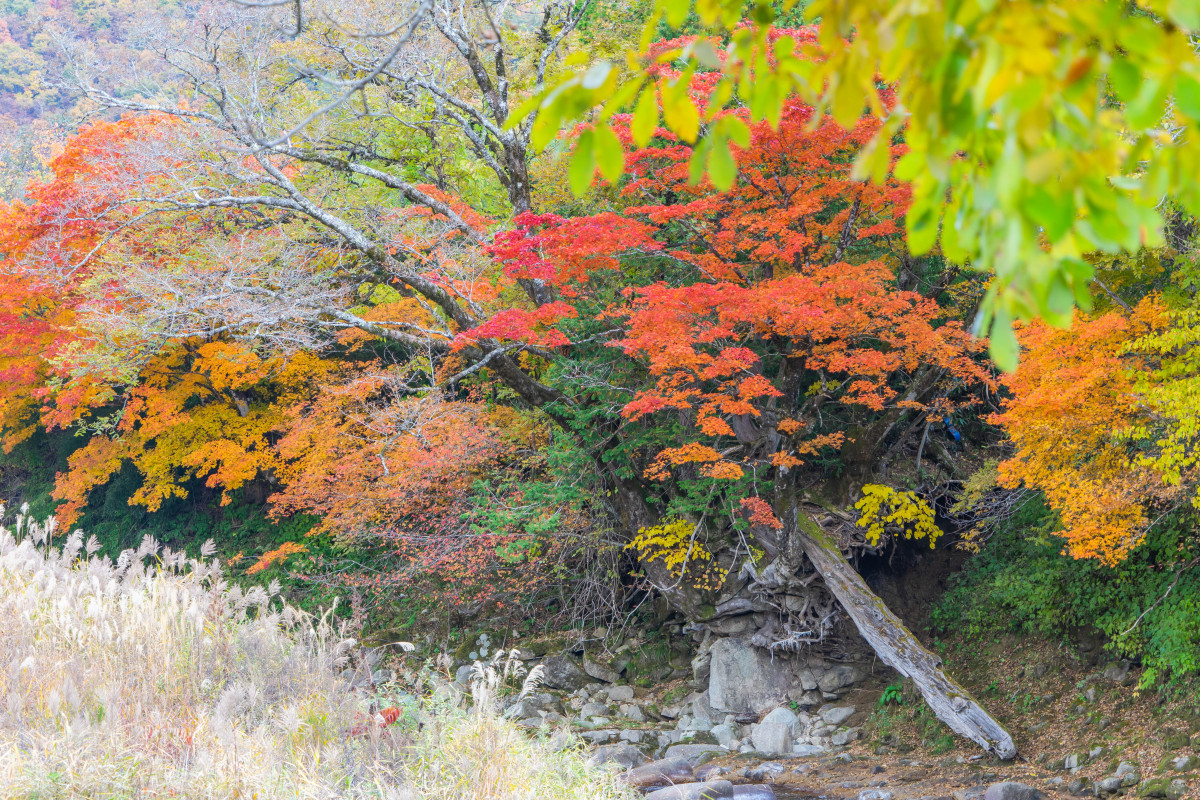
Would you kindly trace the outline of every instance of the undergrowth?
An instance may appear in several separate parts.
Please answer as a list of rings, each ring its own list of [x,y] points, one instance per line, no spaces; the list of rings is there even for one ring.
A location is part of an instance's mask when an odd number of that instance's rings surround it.
[[[1138,658],[1145,666],[1143,685],[1182,678],[1200,671],[1200,629],[1194,624],[1200,605],[1200,567],[1193,566],[1200,549],[1194,536],[1198,520],[1192,512],[1163,517],[1150,529],[1145,541],[1115,568],[1093,560],[1076,560],[1062,553],[1063,541],[1052,534],[1058,521],[1037,496],[992,534],[980,553],[970,560],[932,611],[934,632],[974,638],[999,633],[1033,634],[1066,640],[1081,629],[1100,635],[1110,656]]]
[[[156,797],[221,798],[346,798],[515,800],[519,798],[625,798],[612,773],[587,766],[580,748],[531,739],[478,697],[495,687],[482,669],[473,710],[461,709],[456,695],[425,669],[423,685],[442,688],[420,698],[393,685],[365,691],[354,655],[357,645],[332,615],[310,615],[274,598],[277,587],[243,589],[230,583],[208,545],[197,559],[173,552],[150,539],[112,559],[96,554],[100,542],[73,532],[60,548],[52,547],[54,528],[19,518],[13,529],[0,526],[0,725],[0,798]],[[398,724],[386,726],[378,706],[399,699]]]

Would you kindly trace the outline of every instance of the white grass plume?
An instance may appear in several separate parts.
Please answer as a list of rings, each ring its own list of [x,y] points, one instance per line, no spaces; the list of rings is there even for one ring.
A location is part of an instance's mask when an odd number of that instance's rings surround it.
[[[51,545],[54,526],[21,519],[25,538],[0,525],[0,798],[69,797],[307,798],[373,798],[502,800],[633,797],[615,785],[611,773],[588,768],[577,749],[554,751],[546,742],[532,741],[509,722],[481,709],[469,715],[451,706],[417,705],[409,716],[425,724],[364,737],[347,735],[378,699],[357,694],[342,676],[355,642],[339,635],[328,613],[319,619],[272,600],[279,586],[243,590],[228,583],[207,542],[196,560],[171,551],[148,537],[136,551],[126,551],[115,560],[95,556],[100,544],[73,532],[60,550]],[[494,685],[520,677],[513,653],[493,662]],[[531,692],[538,679],[531,672],[522,688]]]

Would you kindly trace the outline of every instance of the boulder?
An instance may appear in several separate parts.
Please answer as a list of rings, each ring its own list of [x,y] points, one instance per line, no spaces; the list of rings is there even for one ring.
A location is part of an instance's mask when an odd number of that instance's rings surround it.
[[[620,679],[620,674],[614,669],[589,658],[585,655],[582,661],[582,667],[584,672],[589,676],[597,680],[612,684],[617,683]]]
[[[711,650],[709,688],[710,704],[718,713],[757,714],[786,702],[789,690],[800,687],[799,669],[792,658],[777,656],[773,658],[769,652],[752,646],[747,641],[734,638],[724,638],[714,643]]]
[[[849,686],[860,680],[862,676],[857,668],[847,665],[839,665],[824,673],[818,680],[818,687],[822,692],[832,693]]]
[[[594,750],[589,759],[590,764],[615,763],[629,770],[647,762],[646,756],[637,748],[627,743],[620,744],[606,745],[598,747]]]
[[[672,786],[657,790],[647,795],[645,800],[731,800],[734,796],[734,786],[727,780],[716,780],[702,783],[694,783]]]
[[[733,723],[723,723],[713,727],[710,732],[721,746],[730,750],[735,750],[740,743],[740,726]]]
[[[1097,793],[1100,795],[1116,794],[1120,791],[1122,786],[1120,777],[1110,776],[1099,781],[1096,785]]]
[[[859,735],[859,728],[848,728],[850,729],[840,730],[832,735],[830,740],[833,745],[838,746],[845,746],[858,739]]]
[[[1119,779],[1123,788],[1135,787],[1141,780],[1141,776],[1140,771],[1137,765],[1131,762],[1124,761],[1119,764],[1113,776]]]
[[[597,716],[601,717],[605,717],[609,716],[610,712],[607,706],[593,702],[589,702],[584,704],[580,711],[580,717],[584,718],[588,718]]]
[[[984,794],[984,800],[1040,800],[1045,796],[1042,792],[1035,788],[1022,783],[1006,781],[989,785]]]
[[[627,686],[613,686],[607,690],[607,698],[609,702],[619,703],[632,701],[635,696],[633,687]]]
[[[733,798],[736,800],[776,800],[776,796],[774,791],[770,786],[764,785],[738,785],[733,787]]]
[[[825,754],[827,752],[826,748],[817,745],[809,744],[796,744],[793,749],[793,755],[797,757],[811,757]]]
[[[548,656],[542,661],[543,673],[542,683],[549,688],[564,691],[576,691],[591,683],[591,678],[573,661],[565,655]]]
[[[1109,663],[1105,668],[1103,675],[1105,679],[1123,685],[1130,683],[1130,675],[1131,663],[1127,660],[1120,660],[1122,661]]]
[[[867,789],[859,792],[856,800],[892,800],[894,794],[889,791],[881,789]]]
[[[849,719],[855,712],[855,707],[851,706],[839,706],[825,705],[817,712],[823,722],[828,725],[836,727],[841,725]]]
[[[627,719],[636,722],[645,722],[646,716],[639,705],[627,703],[620,704],[621,715]]]
[[[1085,777],[1080,777],[1069,782],[1067,786],[1067,791],[1069,795],[1078,797],[1094,795],[1094,789],[1091,780]]]
[[[1172,760],[1172,768],[1176,771],[1188,771],[1200,766],[1200,757],[1192,755],[1186,755],[1177,757]]]
[[[685,759],[663,759],[636,767],[623,774],[622,779],[630,786],[644,789],[660,787],[674,784],[689,783],[696,780],[691,766]]]
[[[754,747],[761,752],[771,754],[792,754],[798,718],[796,714],[787,708],[776,708],[768,714],[755,728],[751,736]]]
[[[664,754],[664,759],[682,759],[694,765],[698,763],[708,754],[721,754],[725,750],[718,745],[702,744],[677,744],[668,747]]]
[[[470,686],[474,667],[471,665],[463,665],[458,668],[455,673],[455,682],[464,687]]]
[[[1189,786],[1186,782],[1180,779],[1173,779],[1168,786],[1168,796],[1169,800],[1179,800],[1187,795]]]

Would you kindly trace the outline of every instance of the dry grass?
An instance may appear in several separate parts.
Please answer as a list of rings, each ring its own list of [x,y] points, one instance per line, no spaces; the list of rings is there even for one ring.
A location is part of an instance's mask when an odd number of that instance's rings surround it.
[[[0,797],[7,798],[467,798],[509,800],[520,798],[622,798],[611,773],[588,768],[577,747],[555,751],[547,742],[531,740],[483,702],[467,713],[451,701],[412,700],[401,725],[352,737],[374,699],[351,688],[350,656],[356,643],[339,635],[329,616],[314,618],[272,599],[273,591],[256,588],[246,592],[227,582],[217,561],[191,560],[148,541],[114,561],[95,557],[96,543],[73,533],[60,550],[49,546],[51,530],[19,518],[14,531],[0,526]]]

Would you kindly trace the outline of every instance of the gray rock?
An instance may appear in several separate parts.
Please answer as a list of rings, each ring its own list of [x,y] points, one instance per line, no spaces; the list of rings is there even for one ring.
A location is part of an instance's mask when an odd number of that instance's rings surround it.
[[[698,655],[691,660],[691,666],[693,675],[693,679],[697,685],[704,685],[708,680],[711,673],[711,654],[707,652]]]
[[[832,693],[851,685],[861,679],[861,674],[857,668],[847,665],[838,665],[818,678],[818,688],[824,692]]]
[[[637,767],[622,775],[623,779],[628,785],[639,788],[650,788],[666,786],[670,784],[689,783],[695,779],[691,765],[685,759],[662,759]]]
[[[797,757],[811,757],[825,754],[827,749],[818,745],[808,744],[798,744],[793,747],[793,754]]]
[[[858,800],[892,800],[894,794],[889,791],[881,789],[868,789],[861,791],[858,795]]]
[[[1089,762],[1089,758],[1087,754],[1070,754],[1063,760],[1064,768],[1073,772],[1085,765]]]
[[[986,792],[986,788],[979,786],[973,786],[958,790],[952,793],[953,800],[982,800]]]
[[[1103,795],[1114,794],[1120,791],[1121,787],[1121,778],[1114,776],[1110,776],[1103,779],[1097,783],[1097,789],[1098,793]]]
[[[787,708],[776,708],[767,715],[755,728],[751,738],[755,748],[761,752],[771,754],[790,754],[793,749],[793,744],[798,719],[794,712]]]
[[[1039,800],[1044,797],[1043,793],[1036,788],[1021,783],[1008,781],[993,784],[987,788],[984,794],[984,800]]]
[[[574,691],[582,688],[591,682],[590,677],[566,655],[554,655],[546,658],[541,662],[544,670],[543,679],[543,684],[549,688],[564,691]]]
[[[624,702],[628,702],[633,700],[635,695],[633,687],[627,686],[614,686],[608,689],[607,696],[608,701],[617,703]]]
[[[599,729],[597,730],[588,730],[580,731],[578,735],[582,738],[596,745],[602,745],[611,741],[616,737],[618,731],[614,729]]]
[[[1168,786],[1167,795],[1170,800],[1178,800],[1186,795],[1189,787],[1187,783],[1181,779],[1173,779]]]
[[[718,713],[761,713],[786,701],[790,689],[799,688],[796,664],[792,658],[776,656],[772,658],[771,654],[740,639],[723,638],[712,645],[709,686],[710,704]]]
[[[740,743],[740,734],[739,727],[735,724],[723,723],[713,727],[710,732],[721,746],[727,749],[732,750],[736,749]]]
[[[646,718],[644,713],[640,706],[633,704],[620,704],[620,711],[623,717],[635,722],[643,722]]]
[[[731,800],[734,796],[734,786],[727,780],[716,780],[702,783],[695,783],[672,786],[655,791],[646,796],[645,800]]]
[[[588,718],[596,716],[607,717],[610,713],[607,706],[593,702],[589,702],[584,704],[580,711],[580,717],[584,718]]]
[[[683,759],[692,764],[696,764],[708,753],[722,754],[725,750],[718,745],[704,744],[676,744],[667,748],[664,754],[664,759]]]
[[[590,764],[615,763],[628,770],[646,763],[647,759],[641,750],[628,743],[623,743],[602,746],[595,749],[588,760]]]
[[[774,781],[775,777],[782,774],[786,770],[781,763],[771,761],[764,762],[755,767],[751,767],[744,770],[743,775],[749,780],[757,783],[761,783],[765,781]]]
[[[1129,682],[1131,663],[1127,660],[1120,660],[1122,661],[1110,663],[1106,666],[1103,674],[1105,679],[1120,684],[1125,685]]]
[[[473,670],[473,665],[463,665],[458,668],[455,673],[455,682],[465,687],[469,686],[471,681]]]
[[[710,763],[699,767],[695,771],[695,777],[696,781],[703,782],[717,779],[723,777],[731,772],[730,768]]]
[[[776,800],[776,796],[773,789],[769,786],[765,785],[737,785],[733,787],[733,798],[736,800]]]
[[[585,655],[582,662],[583,671],[589,676],[597,680],[603,681],[610,684],[617,683],[620,679],[620,674],[612,668],[592,660]]]
[[[1200,765],[1200,757],[1192,755],[1185,755],[1174,758],[1172,762],[1172,768],[1176,771],[1188,771]]]
[[[836,746],[845,746],[858,739],[859,735],[859,728],[851,728],[834,733],[831,739],[831,743]]]
[[[839,706],[825,705],[817,713],[825,724],[836,727],[841,725],[849,719],[855,712],[855,707],[851,706]]]
[[[1091,780],[1085,777],[1081,777],[1070,781],[1067,786],[1067,793],[1073,796],[1092,796],[1094,792]]]

